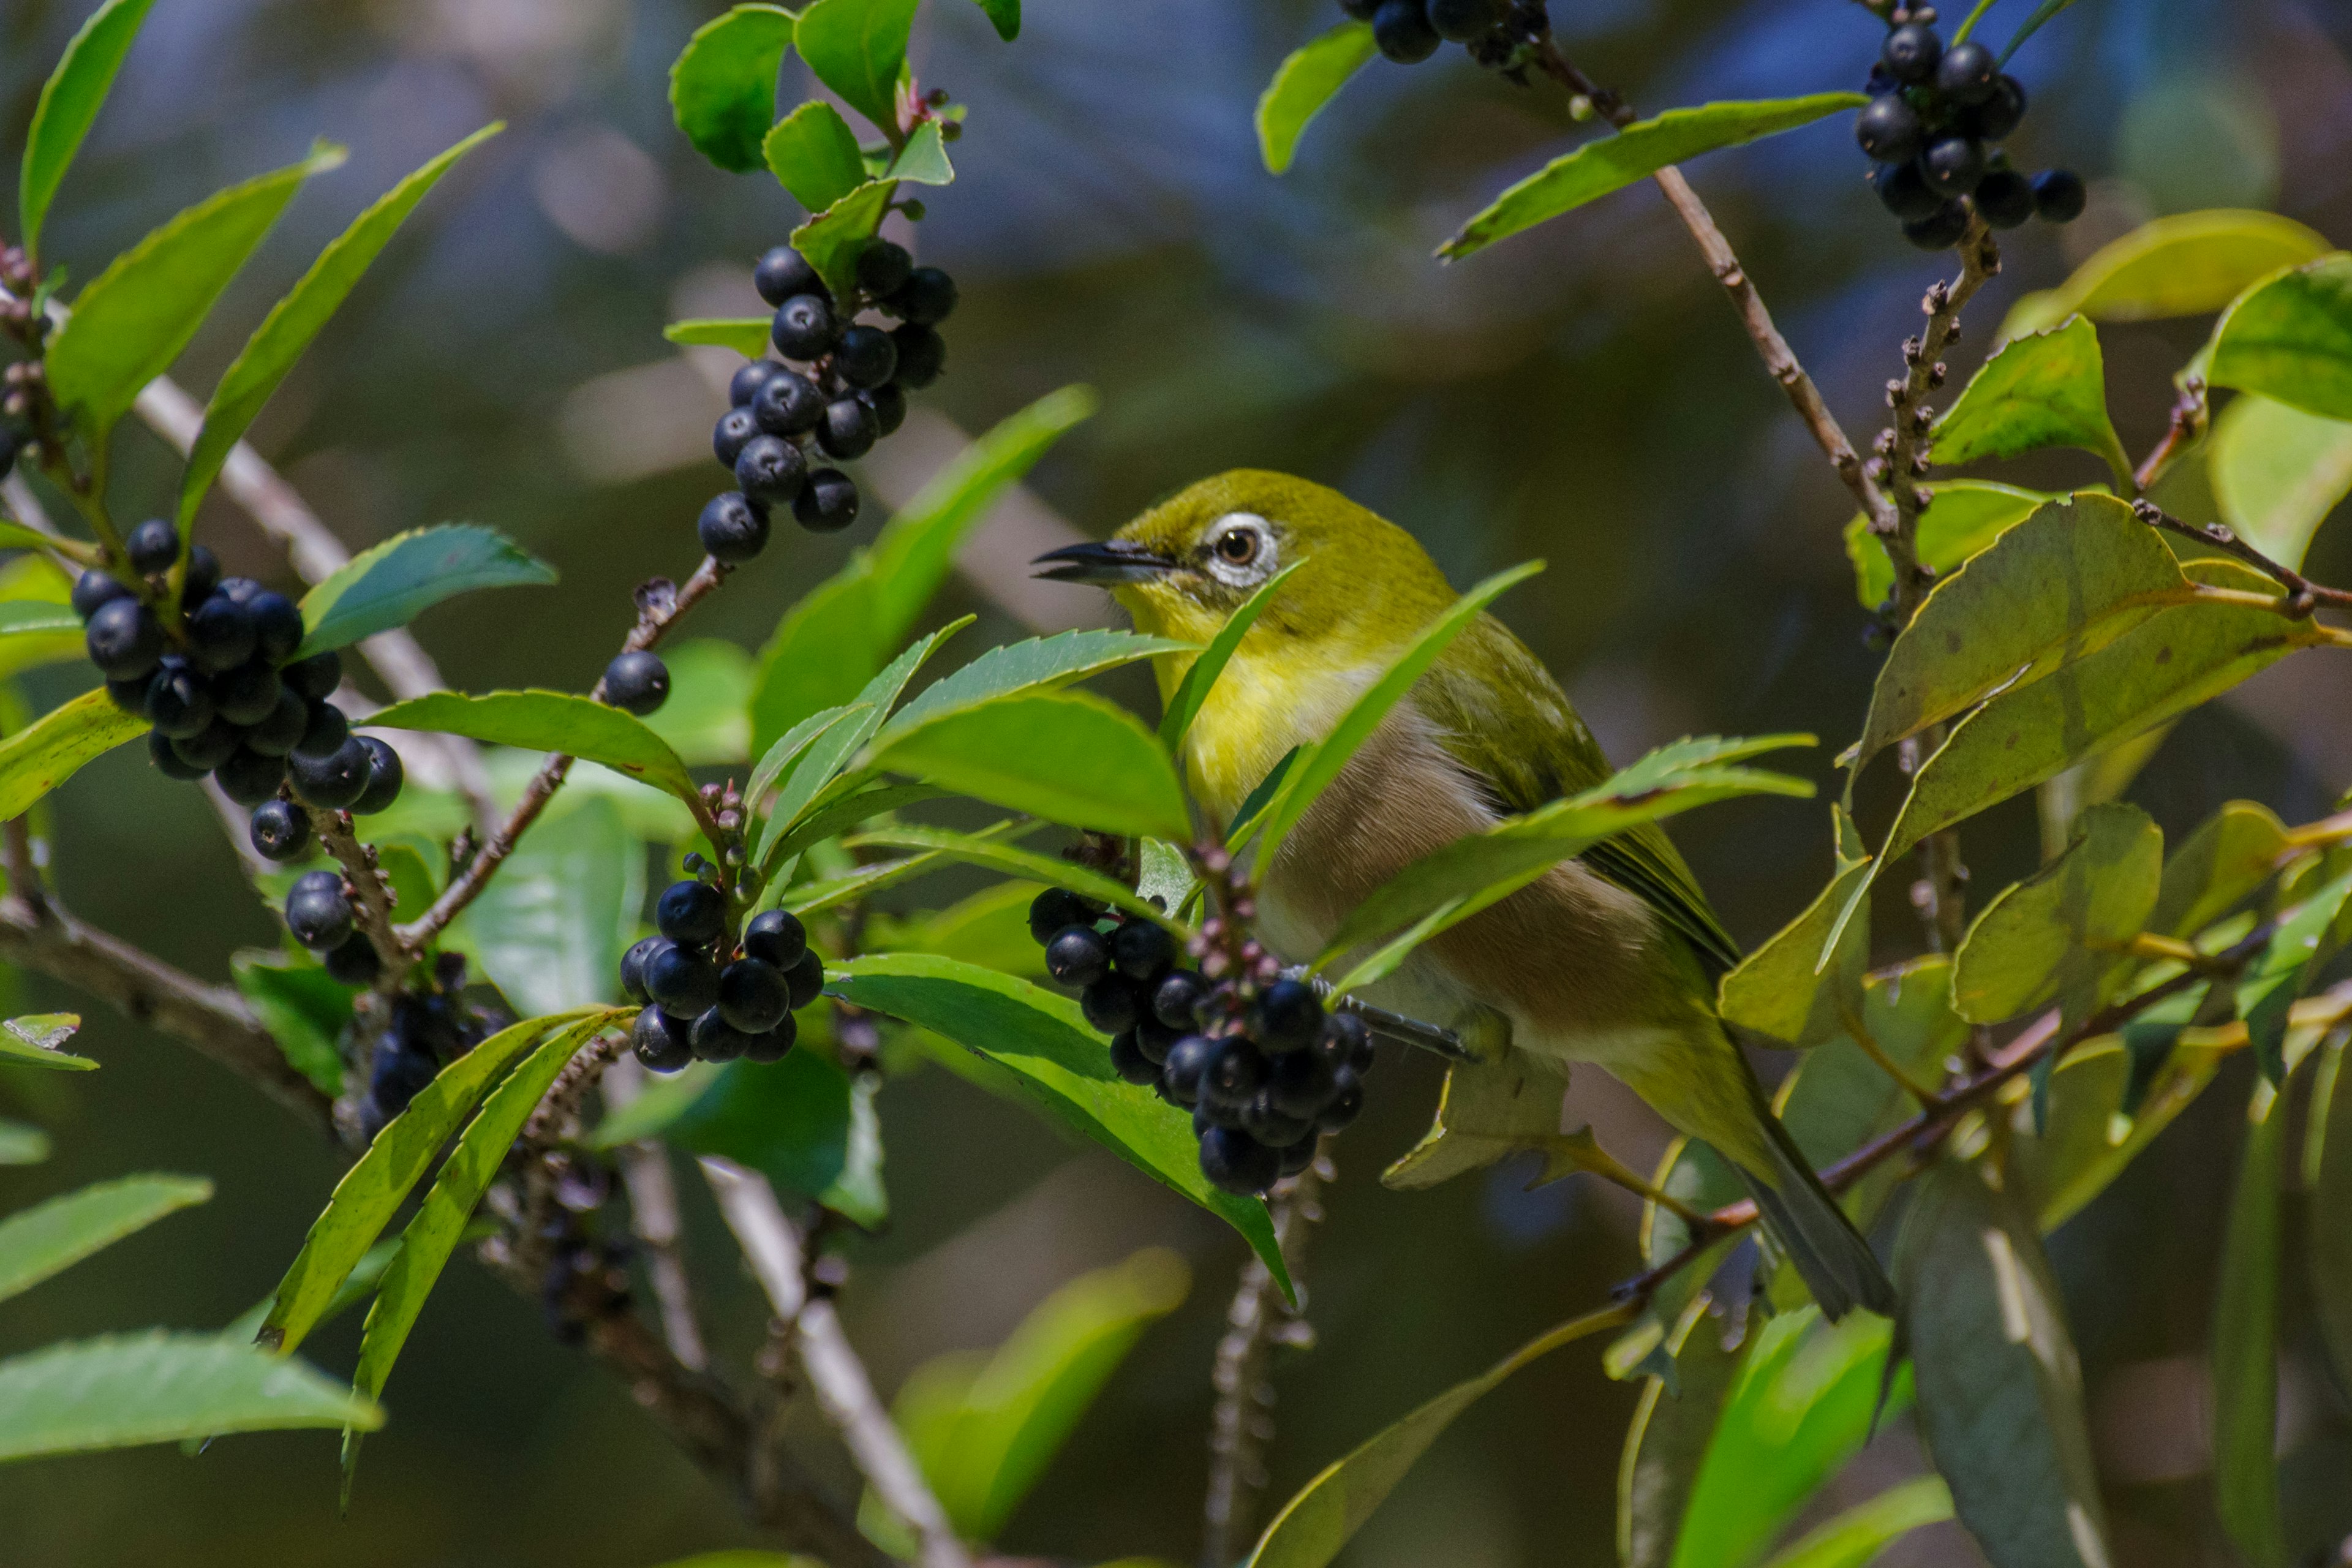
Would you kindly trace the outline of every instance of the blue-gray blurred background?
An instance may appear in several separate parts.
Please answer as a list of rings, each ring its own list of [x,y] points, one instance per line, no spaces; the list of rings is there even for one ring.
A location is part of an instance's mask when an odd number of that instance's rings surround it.
[[[1874,668],[1838,536],[1851,509],[1653,188],[1640,187],[1450,268],[1430,251],[1491,194],[1580,137],[1559,95],[1484,77],[1455,50],[1412,70],[1375,62],[1313,128],[1286,179],[1259,166],[1250,111],[1282,55],[1337,18],[1329,0],[1030,0],[1020,42],[1001,44],[968,0],[929,0],[917,27],[916,69],[971,111],[919,247],[961,282],[948,374],[920,405],[973,432],[1061,384],[1091,382],[1105,402],[1033,475],[1034,505],[1099,534],[1179,483],[1236,464],[1287,468],[1335,484],[1418,532],[1457,582],[1533,555],[1552,567],[1504,605],[1620,760],[1686,732],[1818,731],[1812,773],[1853,733]],[[666,68],[716,3],[633,0],[160,0],[51,221],[47,247],[79,276],[200,195],[334,138],[352,162],[306,192],[179,368],[201,392],[320,245],[391,181],[488,119],[512,122],[433,196],[263,416],[254,437],[352,546],[445,519],[495,523],[561,568],[563,584],[436,609],[417,627],[455,686],[587,685],[625,629],[632,584],[689,569],[719,388],[658,332],[679,315],[751,313],[748,264],[799,217],[772,180],[711,169],[670,124]],[[461,1262],[422,1318],[343,1521],[331,1435],[259,1437],[0,1469],[0,1564],[79,1568],[149,1563],[641,1566],[754,1537],[595,1368],[548,1339],[535,1308]],[[1194,1554],[1212,1348],[1240,1250],[1232,1237],[1118,1164],[936,1069],[885,1089],[890,1227],[852,1246],[847,1322],[886,1390],[941,1350],[993,1343],[1055,1283],[1156,1242],[1192,1260],[1191,1300],[1150,1332],[1004,1536],[1007,1548],[1070,1561]],[[2013,62],[2033,100],[2014,151],[2089,177],[2091,210],[2071,228],[2020,231],[1959,354],[1972,365],[2006,305],[2151,215],[2268,205],[2352,242],[2352,9],[2332,0],[2081,0]],[[1411,1062],[1380,1074],[1309,1263],[1317,1349],[1280,1363],[1276,1498],[1391,1417],[1596,1300],[1633,1264],[1632,1209],[1579,1180],[1526,1194],[1517,1168],[1402,1195],[1374,1179],[1426,1122],[1436,1076]],[[0,1310],[0,1354],[107,1329],[219,1326],[270,1289],[341,1168],[335,1153],[185,1047],[93,1009],[94,1075],[0,1081],[10,1112],[51,1129],[53,1159],[0,1172],[0,1209],[132,1169],[207,1173],[220,1194]],[[2122,1562],[2161,1568],[2227,1562],[2208,1503],[2200,1362],[2238,1097],[2230,1079],[2057,1240]],[[1580,1346],[1527,1371],[1461,1421],[1348,1552],[1352,1568],[1501,1568],[1607,1560],[1618,1449],[1634,1398]],[[1843,117],[1691,170],[1834,409],[1865,439],[1937,259],[1910,250],[1870,195]],[[58,801],[57,877],[76,910],[207,975],[273,932],[198,794],[161,781],[129,749],[89,771]],[[1553,0],[1566,48],[1643,108],[1860,86],[1881,28],[1846,0]],[[2294,662],[2180,727],[2134,795],[2176,833],[2233,795],[2308,818],[2352,782],[2345,674]],[[1677,829],[1735,932],[1755,942],[1800,909],[1830,865],[1822,808],[1778,800],[1715,807]],[[2352,1414],[2299,1326],[2287,1342],[2281,1432],[2299,1542],[2352,1532]],[[782,610],[875,528],[831,541],[792,531],[697,616],[698,632],[758,646]],[[2161,432],[2172,373],[2203,330],[2193,321],[2105,332],[2115,417],[2136,453]],[[0,146],[6,167],[80,0],[0,0]],[[710,1213],[690,1197],[689,1230],[719,1349],[740,1363],[759,1346],[762,1313]],[[1968,855],[1987,891],[2032,863],[2032,814],[2021,802],[1970,827]],[[1636,1165],[1662,1146],[1647,1114],[1589,1073],[1579,1103]],[[284,563],[217,499],[200,530],[234,569],[284,582]],[[176,470],[144,433],[125,437],[121,511],[162,510]],[[902,496],[948,434],[928,417],[868,466],[868,489]],[[1899,1423],[1836,1486],[1851,1502],[1918,1463]],[[937,606],[1003,638],[1021,626],[965,579]],[[1904,1562],[1969,1564],[1974,1551],[1949,1528],[1906,1542]],[[2077,453],[2019,468],[2023,483],[2097,480]],[[2352,531],[2315,549],[2314,575],[2352,581]],[[1895,889],[1878,925],[1889,959],[1913,936]],[[851,1473],[812,1423],[806,1450],[846,1490]],[[331,1370],[349,1366],[349,1323],[310,1346]],[[2002,0],[1986,27],[1999,39],[2032,5]],[[76,1005],[58,986],[26,981],[25,1005]]]

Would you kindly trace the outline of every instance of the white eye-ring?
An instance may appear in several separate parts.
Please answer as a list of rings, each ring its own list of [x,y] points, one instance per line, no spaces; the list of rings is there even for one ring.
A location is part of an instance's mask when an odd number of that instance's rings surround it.
[[[1276,570],[1276,541],[1272,528],[1265,519],[1252,513],[1236,512],[1219,517],[1207,532],[1208,553],[1207,569],[1217,579],[1233,586],[1247,586],[1263,581]]]

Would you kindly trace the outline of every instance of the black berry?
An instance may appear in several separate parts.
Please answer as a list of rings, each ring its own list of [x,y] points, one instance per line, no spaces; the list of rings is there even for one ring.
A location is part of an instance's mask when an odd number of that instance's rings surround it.
[[[331,696],[341,684],[341,669],[339,654],[330,650],[284,666],[278,673],[285,685],[306,701],[322,700]]]
[[[86,637],[86,649],[90,659],[109,679],[134,679],[155,669],[166,646],[163,627],[152,611],[133,598],[121,597],[102,605],[89,618]]]
[[[1313,988],[1301,981],[1276,980],[1261,994],[1250,1011],[1250,1032],[1263,1048],[1271,1054],[1300,1050],[1315,1043],[1324,1034],[1324,1012]]]
[[[172,748],[184,763],[208,771],[218,767],[236,752],[240,743],[240,732],[236,727],[217,717],[195,736],[173,739]]]
[[[1969,138],[1955,135],[1939,138],[1930,143],[1919,159],[1920,173],[1930,189],[1948,198],[1967,195],[1974,190],[1986,171],[1986,156],[1982,144]]]
[[[1188,1031],[1196,1026],[1196,1008],[1207,993],[1207,987],[1200,975],[1194,971],[1178,970],[1166,974],[1152,991],[1151,1010],[1160,1022],[1170,1027]]]
[[[856,519],[860,500],[855,482],[835,468],[823,468],[813,470],[793,506],[794,518],[809,531],[834,532],[846,528]]]
[[[1110,959],[1107,942],[1090,925],[1074,924],[1056,933],[1046,945],[1045,958],[1047,972],[1057,983],[1066,986],[1081,987],[1092,984],[1105,975]]]
[[[670,1073],[682,1069],[693,1060],[689,1022],[671,1017],[657,1006],[648,1005],[640,1012],[631,1028],[631,1047],[640,1064],[652,1071]]]
[[[182,602],[184,606],[198,604],[222,584],[222,570],[216,555],[205,545],[191,545],[183,573]]]
[[[383,971],[381,956],[365,934],[355,932],[340,945],[323,955],[322,963],[330,977],[345,985],[359,986],[372,984]]]
[[[715,422],[712,439],[713,455],[722,466],[732,468],[746,443],[761,433],[752,409],[746,407],[731,407]]]
[[[734,1060],[745,1055],[750,1045],[750,1037],[727,1022],[719,1008],[712,1006],[697,1016],[691,1025],[689,1038],[694,1055],[706,1061],[719,1063]]]
[[[945,342],[930,326],[912,322],[894,329],[890,335],[898,353],[896,381],[904,387],[920,391],[935,382],[944,367]]]
[[[2079,175],[2070,170],[2049,170],[2035,177],[2032,185],[2036,212],[2046,221],[2063,224],[2079,216],[2084,209],[2087,199],[2086,186]]]
[[[271,710],[252,726],[246,738],[247,745],[255,751],[281,757],[290,752],[307,731],[310,720],[309,706],[297,695],[281,685]]]
[[[1066,925],[1091,923],[1094,915],[1077,895],[1061,888],[1049,888],[1033,900],[1028,912],[1028,924],[1033,938],[1042,946],[1050,942],[1055,934]]]
[[[644,975],[644,967],[654,953],[671,945],[668,939],[656,935],[641,939],[625,952],[619,967],[619,976],[623,993],[629,1000],[643,1003],[648,999]]]
[[[1908,221],[1930,216],[1941,208],[1945,201],[1927,186],[1915,163],[1883,164],[1874,170],[1871,178],[1872,186],[1886,208],[1897,217]]]
[[[1370,1030],[1359,1016],[1346,1012],[1335,1012],[1328,1016],[1318,1054],[1324,1055],[1335,1067],[1348,1066],[1360,1077],[1369,1071],[1374,1059],[1374,1049]]]
[[[191,764],[181,758],[173,741],[158,731],[150,733],[148,742],[152,763],[167,777],[184,782],[192,782],[205,775],[207,768]]]
[[[354,807],[369,788],[373,772],[373,756],[362,738],[349,735],[341,745],[325,757],[307,754],[299,748],[287,760],[288,781],[299,799],[318,810],[341,810]]]
[[[726,929],[726,899],[716,888],[698,880],[679,880],[665,889],[656,905],[656,919],[657,929],[675,942],[696,946],[706,945],[718,940]]]
[[[147,691],[152,676],[125,680],[108,680],[103,686],[111,702],[124,712],[144,719],[146,714]]]
[[[1218,1041],[1197,1034],[1182,1037],[1170,1049],[1163,1066],[1161,1082],[1171,1097],[1181,1105],[1192,1106],[1199,1098],[1207,1066],[1217,1050]]]
[[[653,1003],[677,1018],[693,1019],[713,1006],[717,999],[718,969],[698,948],[674,943],[650,955],[642,966],[645,987]]]
[[[921,326],[935,326],[951,314],[958,302],[958,289],[948,273],[937,267],[917,267],[909,275],[905,284],[885,302],[886,308],[904,321]]]
[[[178,560],[179,536],[173,524],[168,520],[157,518],[142,522],[133,529],[124,541],[125,554],[132,570],[142,575],[152,575],[166,571]]]
[[[1276,1181],[1280,1163],[1278,1154],[1239,1129],[1213,1126],[1202,1136],[1199,1159],[1202,1173],[1213,1184],[1234,1195],[1259,1195]],[[1381,12],[1384,16],[1402,0],[1387,0]]]
[[[1243,1113],[1243,1127],[1255,1138],[1270,1148],[1282,1149],[1307,1140],[1315,1131],[1313,1118],[1294,1115],[1276,1106],[1267,1091],[1263,1089],[1251,1101]]]
[[[276,796],[285,779],[285,759],[266,755],[241,745],[213,771],[215,781],[232,800],[251,809]]]
[[[354,929],[354,914],[337,871],[321,870],[307,873],[296,880],[287,897],[284,916],[289,931],[302,945],[315,952],[330,952],[350,938]]]
[[[1129,920],[1114,931],[1110,944],[1114,965],[1119,973],[1139,982],[1155,981],[1172,963],[1176,953],[1174,940],[1164,928],[1145,920]]]
[[[1983,140],[1998,142],[2013,132],[2021,121],[2027,104],[2026,95],[2021,84],[2012,77],[2002,75],[1995,80],[1993,90],[1964,117],[1964,124],[1969,132]]]
[[[814,1003],[821,994],[825,976],[821,953],[810,947],[785,973],[790,988],[792,1011],[798,1012]]]
[[[251,659],[257,647],[257,637],[248,605],[235,600],[217,591],[201,603],[186,618],[186,637],[190,658],[200,667],[213,673],[231,669]]]
[[[359,797],[349,808],[355,816],[375,815],[388,809],[396,800],[404,782],[404,767],[395,750],[388,743],[377,737],[357,737],[357,743],[368,752],[370,763],[366,783]]]
[[[853,387],[867,389],[880,386],[890,381],[897,369],[897,348],[888,331],[872,325],[852,325],[843,332],[835,351],[835,364],[844,380]]]
[[[1411,64],[1425,59],[1436,51],[1442,40],[1430,23],[1423,0],[1384,0],[1372,16],[1373,39],[1381,55],[1397,63]]]
[[[749,406],[761,429],[772,435],[790,437],[813,430],[822,417],[826,397],[811,379],[779,366],[776,374],[761,385]]]
[[[765,302],[779,307],[793,296],[807,294],[824,295],[827,292],[814,267],[801,254],[788,245],[776,247],[764,253],[755,266],[752,281]]]
[[[101,569],[90,568],[80,573],[72,589],[70,598],[72,608],[86,622],[104,605],[114,600],[131,596],[132,591],[118,579]]]
[[[254,809],[249,825],[249,837],[255,850],[269,861],[281,862],[300,857],[310,844],[312,830],[306,812],[288,802],[278,799],[265,800]]]
[[[816,432],[819,446],[829,457],[844,460],[856,458],[870,450],[878,436],[878,426],[872,410],[853,396],[837,399],[828,405]]]
[[[1143,1053],[1132,1031],[1113,1036],[1109,1049],[1113,1068],[1123,1080],[1132,1085],[1148,1086],[1158,1082],[1160,1068]]]
[[[903,425],[908,406],[905,393],[893,382],[878,388],[859,392],[858,396],[873,414],[879,437],[887,437]]]
[[[622,653],[609,662],[603,678],[605,701],[640,718],[660,710],[671,690],[670,674],[663,661],[649,650],[639,649]]]
[[[1336,1082],[1336,1067],[1318,1051],[1296,1050],[1275,1057],[1265,1092],[1271,1105],[1286,1115],[1309,1123],[1318,1115],[1332,1095]]]
[[[756,1063],[766,1064],[780,1060],[790,1052],[796,1041],[797,1021],[788,1013],[778,1024],[770,1029],[750,1037],[744,1055],[744,1059]]]
[[[704,508],[698,521],[698,538],[705,551],[719,560],[746,561],[755,556],[765,544],[770,525],[764,510],[739,491],[728,491],[713,498]]]
[[[1994,94],[1999,78],[1999,64],[1994,52],[1981,43],[1970,40],[1958,44],[1944,52],[1934,71],[1935,89],[1955,103],[1969,107],[1985,101]]]
[[[295,755],[315,759],[329,758],[341,751],[350,739],[349,723],[341,710],[332,703],[321,700],[311,703],[306,712],[305,725],[301,735],[291,749]]]
[[[731,1026],[748,1035],[757,1035],[773,1027],[789,1014],[789,987],[782,971],[758,958],[745,957],[728,964],[719,974],[718,1009]]]
[[[1342,1068],[1338,1072],[1332,1096],[1318,1118],[1317,1125],[1321,1131],[1334,1133],[1343,1131],[1360,1115],[1364,1102],[1364,1094],[1360,1082],[1352,1068]]]
[[[801,921],[787,911],[772,909],[754,917],[744,928],[742,947],[746,955],[787,972],[799,963],[807,950],[806,931]]]
[[[1427,13],[1431,27],[1444,40],[1466,44],[1476,40],[1494,31],[1507,19],[1509,8],[1507,0],[1428,0]]]
[[[214,718],[214,705],[203,678],[184,661],[173,658],[154,676],[147,689],[147,715],[157,732],[172,739],[189,738],[202,732]]]
[[[761,433],[745,443],[733,466],[740,492],[759,507],[782,506],[797,497],[806,479],[806,463],[798,447],[781,437]],[[764,514],[760,543],[764,544]]]
[[[1976,206],[1991,226],[2002,229],[2015,228],[2034,216],[2035,206],[2032,186],[2021,174],[2006,169],[1987,173],[1972,195]]]
[[[868,242],[858,256],[856,268],[858,285],[876,300],[888,296],[906,284],[913,269],[912,258],[904,247],[888,240],[877,237]]]
[[[1269,1069],[1266,1058],[1246,1037],[1236,1035],[1222,1038],[1201,1079],[1201,1097],[1205,1100],[1237,1110],[1243,1107],[1264,1087]]]
[[[1189,1027],[1181,1029],[1168,1026],[1152,1015],[1147,1006],[1133,1031],[1139,1047],[1146,1057],[1156,1065],[1164,1065],[1169,1051],[1179,1038],[1189,1032]]]
[[[1948,249],[1958,244],[1967,232],[1969,217],[1968,205],[1961,201],[1950,201],[1927,217],[1903,225],[1905,237],[1919,247],[1931,251]]]
[[[1121,975],[1107,974],[1086,986],[1080,997],[1081,1011],[1090,1026],[1103,1034],[1119,1034],[1134,1027],[1142,1015],[1142,1003],[1134,983]]]
[[[805,363],[821,358],[835,346],[837,331],[832,310],[825,299],[814,294],[804,293],[787,300],[775,312],[771,335],[777,350],[786,358]]]
[[[389,1028],[378,1042],[373,1059],[370,1092],[379,1108],[389,1117],[402,1113],[436,1074],[436,1064],[428,1053],[415,1047],[401,1034]]]
[[[1903,163],[1916,156],[1921,150],[1924,126],[1916,111],[1899,94],[1891,93],[1874,99],[1857,113],[1853,131],[1861,149],[1872,159],[1887,163]]]
[[[1941,39],[1930,26],[1914,22],[1891,30],[1883,45],[1882,58],[1890,74],[1898,81],[1911,85],[1924,82],[1933,76],[1943,55]]]
[[[283,690],[275,668],[258,657],[246,664],[215,677],[209,688],[218,716],[238,725],[255,725],[270,716],[277,707]]]
[[[772,361],[759,358],[750,362],[736,371],[730,379],[729,391],[730,406],[740,407],[751,405],[761,388],[779,374],[787,374],[782,366]]]
[[[1298,1175],[1307,1170],[1314,1162],[1318,1148],[1317,1139],[1308,1136],[1280,1151],[1277,1170],[1277,1179],[1286,1179]]]

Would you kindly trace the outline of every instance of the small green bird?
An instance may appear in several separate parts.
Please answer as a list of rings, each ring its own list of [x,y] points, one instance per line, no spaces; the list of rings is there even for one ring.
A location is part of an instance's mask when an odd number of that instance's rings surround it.
[[[1709,1143],[1740,1172],[1772,1232],[1832,1320],[1857,1305],[1891,1314],[1895,1297],[1883,1268],[1770,1111],[1755,1075],[1714,1010],[1714,981],[1740,956],[1664,832],[1649,824],[1601,843],[1423,946],[1369,999],[1480,1037],[1507,1022],[1510,1047],[1562,1062],[1594,1062],[1624,1081],[1679,1130]],[[1198,483],[1131,521],[1108,542],[1071,546],[1039,558],[1049,577],[1107,585],[1142,632],[1204,644],[1262,583],[1292,563],[1302,563],[1248,632],[1190,730],[1183,758],[1198,799],[1223,821],[1289,750],[1326,735],[1355,699],[1456,596],[1433,562],[1406,531],[1327,488],[1278,473],[1239,469]],[[1435,662],[1285,840],[1261,887],[1261,930],[1271,946],[1294,957],[1315,954],[1355,905],[1405,866],[1454,839],[1605,780],[1611,766],[1559,686],[1528,647],[1491,616],[1481,616]],[[1165,699],[1190,664],[1185,656],[1163,660],[1157,672]]]

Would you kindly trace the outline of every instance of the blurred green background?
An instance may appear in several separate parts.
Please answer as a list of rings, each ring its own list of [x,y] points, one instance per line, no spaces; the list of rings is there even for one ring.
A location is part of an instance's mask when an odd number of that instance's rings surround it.
[[[1449,269],[1430,250],[1492,193],[1570,142],[1563,100],[1479,74],[1454,50],[1412,71],[1376,63],[1315,126],[1285,181],[1258,166],[1249,112],[1282,54],[1334,19],[1328,0],[1028,0],[1025,35],[1008,47],[963,0],[930,0],[917,28],[917,71],[971,108],[955,185],[935,195],[919,247],[962,284],[947,376],[918,403],[974,431],[1060,384],[1092,382],[1105,403],[1033,476],[1035,500],[1097,534],[1181,482],[1237,464],[1288,468],[1337,485],[1420,534],[1458,583],[1529,555],[1553,565],[1504,605],[1620,761],[1685,732],[1814,730],[1816,774],[1854,729],[1873,669],[1838,536],[1850,508],[1653,189],[1633,190]],[[632,584],[689,569],[719,389],[658,336],[669,318],[752,310],[748,264],[799,216],[772,181],[713,171],[669,124],[665,69],[714,4],[639,0],[162,0],[51,223],[47,248],[80,276],[188,201],[331,136],[352,161],[304,195],[181,366],[203,389],[320,244],[391,181],[488,119],[513,122],[428,203],[263,416],[255,438],[351,544],[455,518],[495,523],[562,568],[562,587],[461,601],[418,626],[454,686],[588,685],[627,626]],[[468,1265],[452,1270],[410,1342],[347,1520],[337,1521],[331,1436],[271,1436],[0,1469],[0,1564],[645,1564],[752,1537],[597,1370],[549,1340],[535,1310]],[[940,1351],[993,1343],[1056,1283],[1157,1242],[1192,1261],[1192,1298],[1150,1333],[1003,1537],[1007,1549],[1074,1561],[1195,1552],[1213,1348],[1241,1250],[1232,1235],[1108,1158],[933,1068],[884,1090],[891,1226],[855,1244],[844,1312],[885,1391]],[[2006,305],[2150,216],[2211,205],[2271,205],[2352,243],[2352,9],[2332,0],[2083,0],[2014,62],[2033,98],[2020,155],[2082,169],[2095,194],[2082,221],[2017,233],[1961,352],[1971,366]],[[1385,1059],[1307,1267],[1318,1349],[1280,1360],[1276,1500],[1382,1423],[1601,1296],[1633,1266],[1632,1205],[1578,1180],[1526,1194],[1517,1166],[1419,1194],[1384,1193],[1375,1176],[1423,1127],[1438,1080],[1428,1064]],[[95,1011],[81,1042],[102,1073],[0,1079],[0,1096],[57,1137],[48,1163],[0,1170],[0,1210],[131,1169],[208,1173],[220,1195],[0,1309],[0,1354],[112,1328],[219,1326],[272,1288],[340,1164],[269,1103],[169,1040]],[[2207,1500],[2200,1363],[2238,1097],[2223,1086],[2056,1240],[2123,1562],[2159,1567],[2227,1562]],[[1619,1443],[1634,1399],[1582,1346],[1541,1362],[1471,1411],[1348,1552],[1352,1568],[1486,1568],[1608,1560]],[[1910,250],[1868,194],[1843,119],[1696,165],[1693,174],[1841,417],[1865,438],[1937,259]],[[58,800],[57,876],[76,911],[206,975],[273,933],[197,792],[166,784],[129,748],[91,769]],[[1553,0],[1570,55],[1646,108],[1860,85],[1879,25],[1846,0]],[[2133,795],[2175,833],[2236,795],[2308,819],[2352,782],[2352,679],[2338,659],[2285,664],[2182,725]],[[1735,933],[1755,942],[1800,909],[1830,865],[1822,806],[1766,799],[1710,808],[1676,829]],[[2296,1537],[2352,1532],[2352,1412],[2291,1316],[2281,1426]],[[697,616],[693,631],[752,645],[879,520],[829,541],[792,531]],[[2105,331],[2116,421],[2137,453],[2161,432],[2172,371],[2203,331],[2191,322]],[[0,0],[5,166],[80,1]],[[719,1350],[740,1365],[760,1344],[764,1313],[698,1189],[688,1237]],[[1970,826],[1967,855],[1987,892],[2033,863],[2029,802]],[[1573,1092],[1612,1148],[1643,1165],[1663,1136],[1628,1094],[1588,1072]],[[217,498],[199,527],[232,569],[282,582],[284,563]],[[161,509],[176,468],[142,432],[121,457],[123,510]],[[1855,1501],[1917,1464],[1898,1424],[1831,1491]],[[1974,1549],[1949,1525],[1914,1535],[1891,1562],[1967,1565]],[[933,613],[980,612],[979,637],[1020,636],[1020,625],[961,580]],[[2021,483],[2094,482],[2094,459],[2074,453],[2020,466]],[[2352,581],[2352,529],[2319,536],[2308,570]],[[913,461],[884,443],[867,488],[903,495]],[[806,1412],[808,1450],[848,1494],[855,1479]],[[349,1321],[310,1347],[341,1372],[356,1336]],[[22,1005],[76,1006],[59,987],[27,981]],[[1881,942],[1912,941],[1892,888]],[[2032,7],[2003,0],[1992,37]]]

